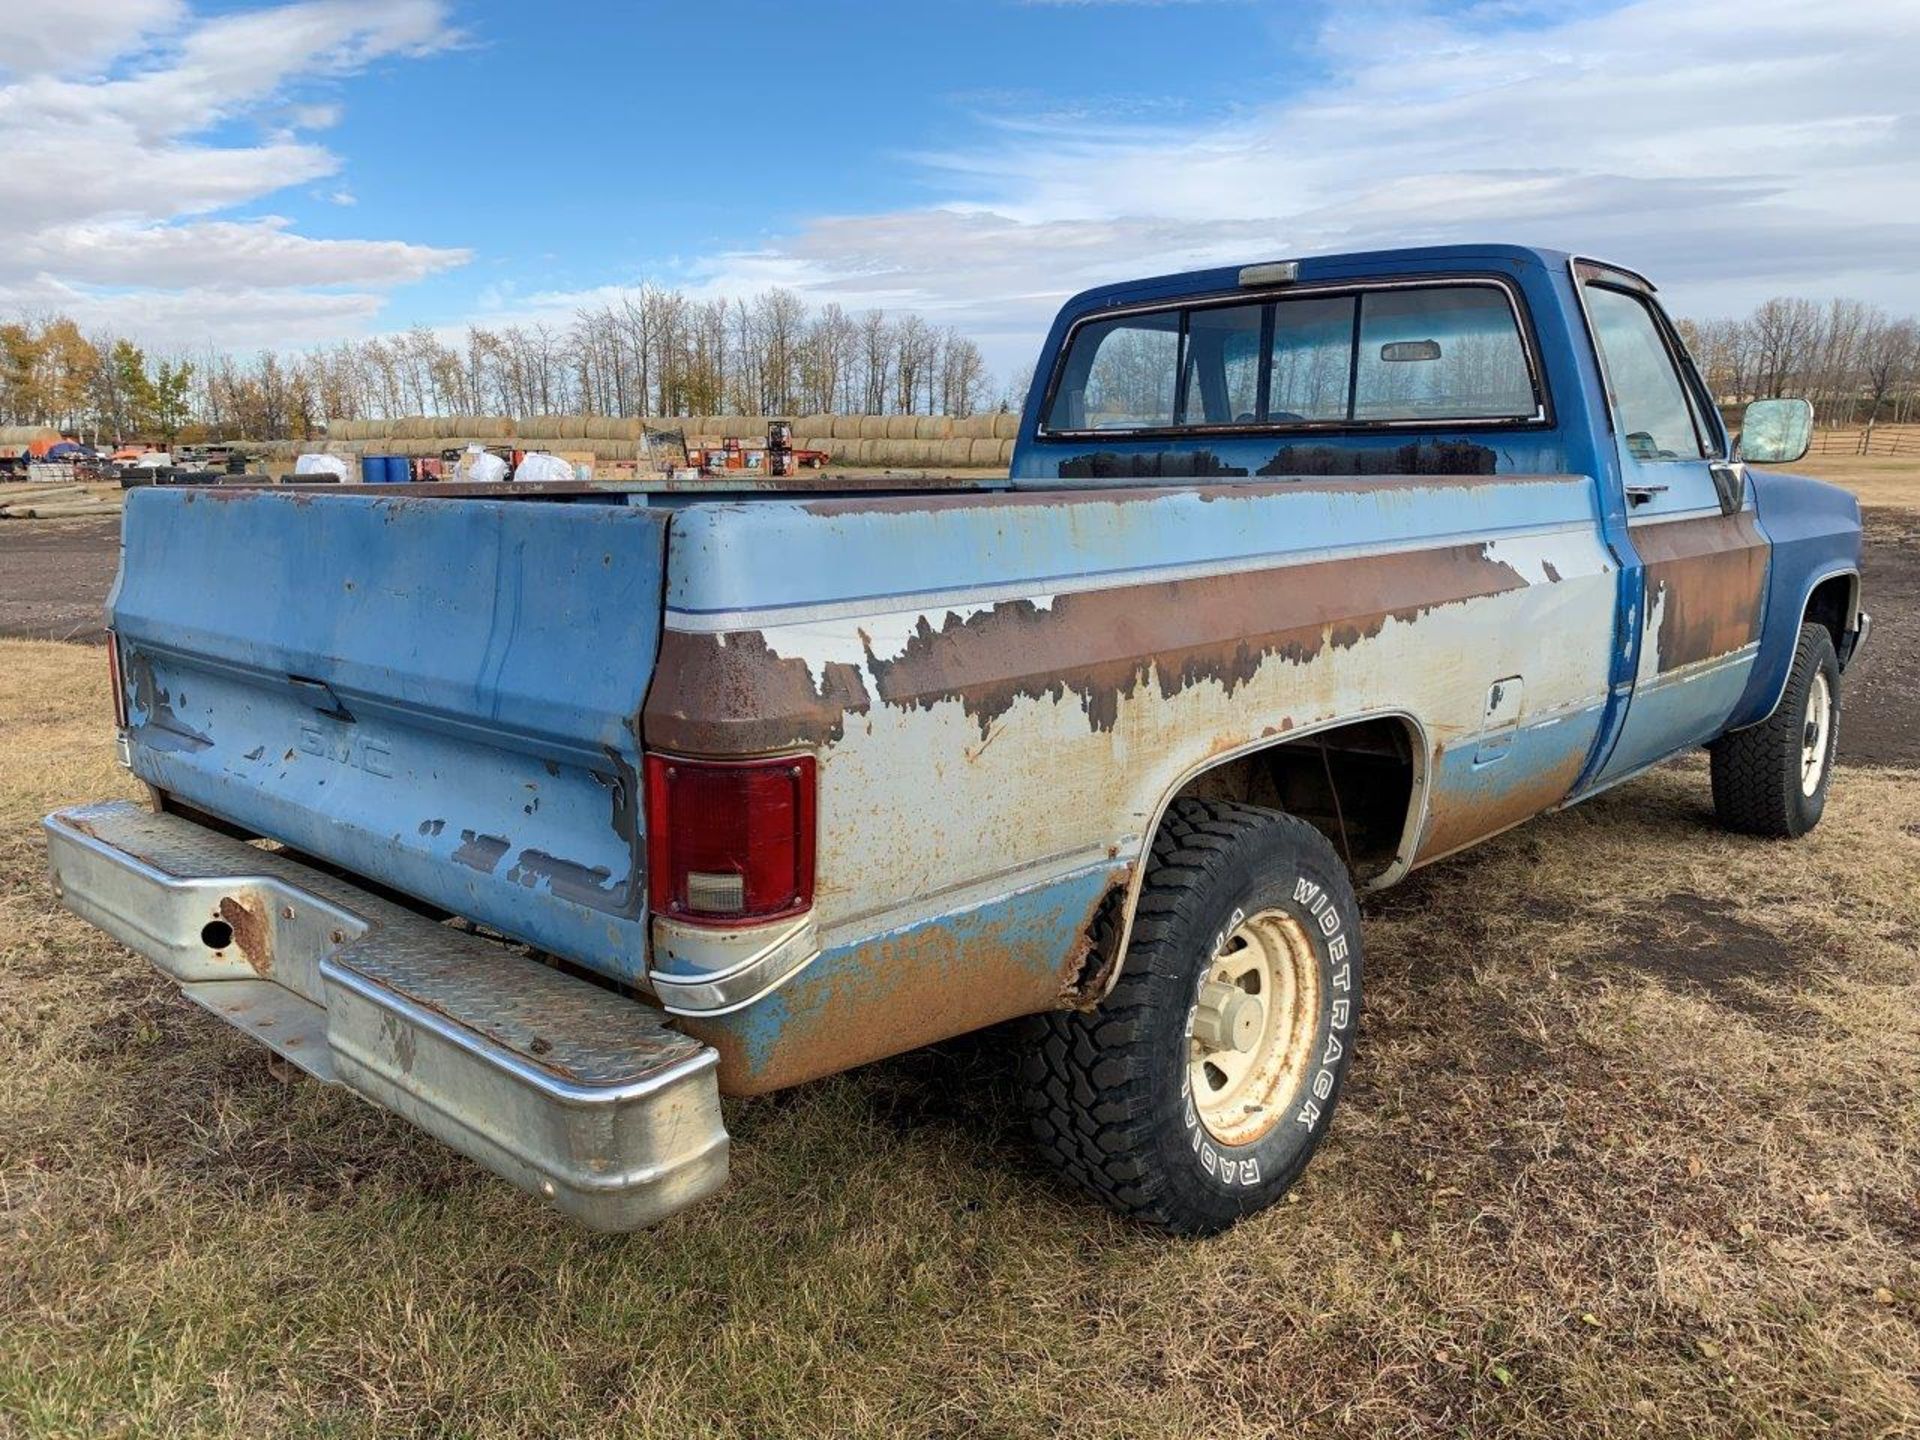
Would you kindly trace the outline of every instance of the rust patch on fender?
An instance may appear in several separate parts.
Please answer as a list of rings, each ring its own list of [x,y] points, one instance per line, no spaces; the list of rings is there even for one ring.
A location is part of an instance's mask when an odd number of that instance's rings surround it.
[[[693,754],[720,754],[772,750],[795,745],[822,747],[841,739],[847,714],[867,714],[872,703],[859,667],[846,662],[828,662],[817,687],[805,658],[779,656],[759,630],[715,635],[666,630],[663,634],[654,683],[642,716],[647,745]]]
[[[1124,928],[1125,905],[1134,868],[1130,863],[1115,875],[1089,911],[1078,940],[1062,972],[1063,982],[1058,1004],[1062,1008],[1091,1011],[1106,994],[1122,958],[1121,939]]]
[[[962,616],[950,610],[936,623],[924,613],[899,654],[881,655],[867,644],[866,667],[879,702],[907,710],[958,701],[988,739],[993,723],[1021,699],[1076,697],[1094,730],[1112,730],[1122,702],[1155,675],[1163,699],[1210,680],[1231,694],[1272,660],[1304,665],[1329,646],[1343,650],[1379,634],[1389,620],[1409,622],[1438,607],[1527,587],[1515,567],[1490,557],[1485,542],[1390,555],[1350,558],[1061,595],[1046,609],[1022,597]],[[779,656],[759,630],[723,636],[668,631],[645,714],[647,743],[667,749],[720,754],[770,750],[793,744],[825,746],[841,739],[847,713],[867,714],[873,701],[859,667],[829,663],[817,688],[805,660]]]
[[[1660,608],[1657,648],[1658,671],[1662,673],[1739,650],[1758,638],[1769,557],[1768,546],[1751,511],[1731,515],[1643,525],[1632,530],[1632,541],[1645,567],[1645,602],[1648,616]]]
[[[944,701],[959,701],[983,733],[1019,699],[1076,695],[1094,730],[1112,730],[1121,702],[1155,674],[1163,699],[1210,680],[1231,694],[1271,660],[1304,665],[1330,646],[1343,650],[1379,634],[1390,619],[1408,623],[1436,607],[1527,587],[1527,582],[1510,564],[1490,558],[1486,544],[1470,544],[1388,556],[1351,558],[1060,596],[1045,610],[1026,599],[1007,601],[963,618],[950,612],[937,630],[924,615],[900,654],[889,657],[868,652],[867,667],[884,704],[926,709]]]
[[[1433,807],[1427,815],[1414,864],[1419,865],[1464,848],[1554,808],[1568,797],[1584,768],[1587,755],[1582,748],[1558,765],[1531,774],[1526,780],[1485,799],[1466,793],[1444,794],[1436,790]]]
[[[218,914],[231,930],[233,937],[233,946],[238,949],[250,968],[264,978],[270,978],[272,973],[271,925],[267,915],[233,896],[225,896],[219,901]]]
[[[1026,1015],[1060,1007],[1082,978],[1090,950],[1084,927],[1066,947],[1053,950],[1047,937],[1063,933],[1052,926],[1033,927],[1029,918],[1003,905],[965,917],[952,917],[883,936],[808,969],[758,1005],[779,1007],[781,1021],[772,1044],[752,1044],[738,1017],[677,1017],[679,1028],[719,1052],[718,1081],[724,1095],[752,1095],[774,1091]],[[1086,917],[1091,921],[1114,893],[1125,894],[1127,867],[1118,867]]]

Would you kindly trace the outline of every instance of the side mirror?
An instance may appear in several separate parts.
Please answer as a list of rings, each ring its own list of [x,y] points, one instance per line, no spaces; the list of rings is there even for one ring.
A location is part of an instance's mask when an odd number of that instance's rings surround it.
[[[1805,398],[1755,400],[1746,407],[1735,458],[1758,463],[1789,463],[1799,460],[1807,453],[1811,443],[1814,414],[1811,404]]]

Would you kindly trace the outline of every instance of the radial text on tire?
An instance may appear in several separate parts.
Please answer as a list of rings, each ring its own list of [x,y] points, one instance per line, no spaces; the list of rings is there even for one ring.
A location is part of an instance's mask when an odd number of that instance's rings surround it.
[[[1110,995],[1091,1012],[1055,1011],[1032,1021],[1021,1073],[1036,1140],[1058,1169],[1127,1216],[1178,1234],[1212,1234],[1275,1202],[1299,1176],[1330,1125],[1360,1017],[1362,955],[1358,911],[1348,873],[1322,834],[1296,817],[1238,804],[1188,799],[1174,802],[1158,830],[1120,977]]]

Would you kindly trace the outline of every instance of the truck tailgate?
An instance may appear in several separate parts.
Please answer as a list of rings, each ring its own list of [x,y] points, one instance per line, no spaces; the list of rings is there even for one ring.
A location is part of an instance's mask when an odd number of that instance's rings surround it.
[[[110,620],[118,639],[134,772],[185,803],[620,979],[639,979],[645,968],[645,859],[636,722],[658,649],[667,520],[663,512],[613,503],[144,489],[130,495]]]

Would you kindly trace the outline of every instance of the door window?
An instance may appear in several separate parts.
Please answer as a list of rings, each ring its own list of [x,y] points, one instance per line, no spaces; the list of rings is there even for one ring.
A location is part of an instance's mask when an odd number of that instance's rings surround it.
[[[1630,457],[1642,461],[1699,460],[1706,452],[1696,427],[1688,395],[1654,315],[1641,297],[1605,286],[1589,285],[1586,290],[1587,304],[1614,407],[1616,421]]]

